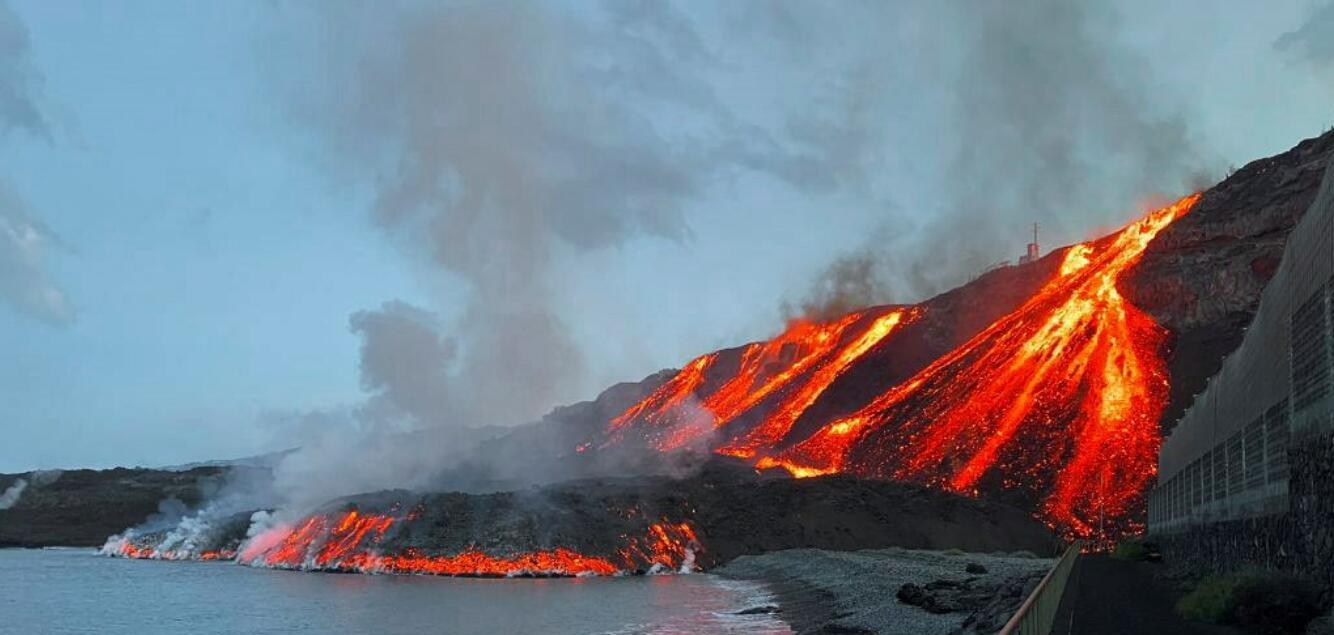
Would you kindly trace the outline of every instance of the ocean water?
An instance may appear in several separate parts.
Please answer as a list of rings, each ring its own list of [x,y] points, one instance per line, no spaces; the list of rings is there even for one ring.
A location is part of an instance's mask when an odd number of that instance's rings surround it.
[[[84,549],[0,550],[0,634],[244,634],[356,633],[468,635],[486,633],[603,634],[673,634],[718,633],[779,635],[792,631],[773,615],[736,615],[739,610],[773,602],[761,586],[702,574],[609,578],[559,579],[458,579],[434,577],[310,573],[250,568],[229,563],[126,560],[103,557]]]

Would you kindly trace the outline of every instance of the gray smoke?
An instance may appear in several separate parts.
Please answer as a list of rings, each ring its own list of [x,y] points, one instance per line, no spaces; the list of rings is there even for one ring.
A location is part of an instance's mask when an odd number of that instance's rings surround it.
[[[1044,249],[1082,240],[1120,226],[1142,212],[1142,203],[1151,196],[1184,194],[1203,171],[1218,171],[1191,136],[1186,110],[1157,91],[1151,64],[1122,44],[1120,16],[1111,2],[1071,3],[1054,0],[1023,0],[955,6],[948,3],[900,3],[857,18],[878,25],[909,25],[902,30],[858,39],[858,56],[875,70],[854,64],[839,83],[844,101],[855,106],[867,102],[915,117],[868,124],[860,108],[849,107],[841,122],[826,126],[832,139],[848,130],[861,131],[861,138],[882,134],[890,138],[911,134],[910,125],[930,129],[930,137],[910,137],[919,155],[900,169],[911,172],[925,163],[924,178],[939,180],[914,202],[885,222],[891,228],[865,247],[881,259],[897,301],[917,301],[964,282],[991,265],[1023,254],[1034,221],[1040,223]],[[836,45],[822,32],[801,30],[803,24],[822,24],[799,4],[783,4],[784,10],[797,15],[779,20],[788,41],[816,49]],[[921,90],[903,93],[899,81],[910,77]],[[850,22],[828,32],[862,33]],[[847,142],[840,145],[856,151],[860,146]]]
[[[361,387],[371,395],[362,411],[371,421],[393,421],[405,416],[424,425],[439,425],[448,421],[450,404],[461,401],[450,393],[456,389],[449,377],[450,365],[457,356],[457,341],[441,334],[439,318],[426,310],[399,301],[387,302],[379,311],[361,311],[351,317],[351,330],[361,336],[360,367]]]
[[[372,217],[380,227],[430,264],[429,278],[466,283],[467,303],[442,320],[398,303],[353,316],[354,328],[364,338],[363,383],[375,393],[372,406],[394,408],[422,423],[458,425],[513,424],[532,420],[555,405],[585,396],[598,387],[585,384],[584,361],[553,301],[563,282],[554,270],[561,254],[616,246],[642,233],[679,241],[689,235],[682,209],[711,183],[741,171],[766,174],[803,189],[829,188],[835,179],[819,157],[740,119],[722,104],[704,77],[715,60],[688,19],[666,3],[608,2],[596,20],[535,2],[464,2],[445,5],[377,5],[363,10],[326,7],[312,18],[326,24],[329,38],[315,56],[327,65],[304,74],[323,81],[292,98],[296,119],[314,130],[336,176],[373,184]],[[400,346],[418,340],[423,349],[401,352]],[[403,371],[409,367],[429,373],[429,377]]]
[[[1157,112],[1149,65],[1115,43],[1114,32],[1118,18],[1108,6],[1052,0],[1029,0],[1024,2],[981,5],[964,17],[968,46],[957,88],[960,97],[954,119],[957,143],[951,171],[958,185],[950,190],[945,215],[926,227],[925,246],[948,259],[919,252],[919,271],[934,293],[959,282],[997,260],[996,240],[1007,240],[1014,257],[1022,253],[1030,222],[1039,222],[1048,240],[1047,248],[1091,237],[1132,219],[1146,196],[1166,192],[1180,194],[1199,169],[1200,152],[1190,140],[1184,118],[1174,111]],[[951,266],[933,268],[943,260]]]
[[[51,251],[61,244],[54,233],[30,213],[22,199],[4,182],[4,175],[0,173],[0,301],[22,313],[51,324],[66,325],[74,319],[75,312],[64,292],[55,284],[47,270],[46,261]],[[42,78],[30,62],[28,30],[6,2],[0,1],[0,142],[7,140],[12,133],[20,131],[50,141],[50,126],[42,112],[40,88]]]
[[[853,253],[847,254],[836,259],[817,275],[803,299],[793,303],[783,303],[782,311],[788,318],[799,317],[817,321],[827,321],[865,307],[890,303],[892,297],[884,262],[878,251],[870,248],[863,248]]]

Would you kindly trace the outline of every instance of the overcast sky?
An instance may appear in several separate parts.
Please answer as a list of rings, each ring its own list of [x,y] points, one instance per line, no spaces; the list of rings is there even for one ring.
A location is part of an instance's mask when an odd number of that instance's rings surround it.
[[[583,2],[566,3],[66,2],[0,0],[0,432],[0,472],[52,467],[159,465],[261,452],[300,442],[311,427],[394,428],[518,423],[717,347],[772,335],[833,262],[866,261],[874,278],[861,287],[876,302],[911,302],[950,288],[986,265],[1021,254],[1030,222],[1042,222],[1044,247],[1080,240],[1124,223],[1155,197],[1178,195],[1248,161],[1281,151],[1334,125],[1334,5],[1326,1],[1252,2],[983,3]]]

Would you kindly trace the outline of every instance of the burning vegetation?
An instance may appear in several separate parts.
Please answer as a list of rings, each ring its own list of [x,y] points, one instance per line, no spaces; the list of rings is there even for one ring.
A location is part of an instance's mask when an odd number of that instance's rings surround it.
[[[659,389],[609,422],[604,446],[620,443],[636,433],[651,447],[663,451],[700,443],[714,452],[748,460],[760,468],[781,467],[798,477],[840,473],[909,480],[973,496],[984,491],[1020,491],[1029,495],[1040,518],[1069,537],[1107,539],[1138,530],[1145,488],[1154,474],[1159,425],[1169,389],[1164,356],[1165,330],[1123,297],[1117,286],[1159,232],[1190,210],[1200,195],[1192,195],[1152,212],[1113,235],[1067,248],[1053,276],[1019,307],[909,377],[887,386],[849,414],[797,424],[847,371],[879,346],[893,355],[895,332],[925,314],[927,306],[883,308],[854,313],[826,323],[795,322],[776,339],[743,347],[736,372],[719,380],[709,375],[718,365],[718,352],[695,359]]]

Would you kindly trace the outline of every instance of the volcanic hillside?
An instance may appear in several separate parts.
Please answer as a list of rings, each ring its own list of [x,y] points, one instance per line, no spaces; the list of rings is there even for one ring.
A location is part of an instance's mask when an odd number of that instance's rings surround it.
[[[272,519],[270,529],[241,544],[247,530],[262,529],[266,521],[249,508],[215,519],[205,510],[172,527],[139,527],[108,545],[110,552],[141,557],[224,557],[279,566],[451,573],[517,572],[592,573],[684,565],[690,557],[719,563],[737,554],[792,547],[861,548],[878,545],[998,547],[1042,542],[1044,533],[1022,508],[1066,535],[1108,540],[1140,527],[1161,434],[1240,338],[1277,263],[1288,234],[1312,201],[1334,147],[1333,131],[1280,155],[1250,164],[1208,191],[1166,205],[1104,238],[1055,251],[1032,263],[993,270],[968,284],[917,305],[871,307],[824,322],[795,322],[773,340],[707,353],[674,370],[611,387],[594,400],[558,409],[539,422],[458,449],[459,462],[444,467],[435,490],[473,493],[379,493],[337,501],[312,515]],[[87,517],[111,503],[95,496],[70,497],[64,486],[40,488],[0,514],[0,527],[14,520]],[[534,490],[524,486],[586,479]],[[740,472],[716,472],[726,464],[744,466]],[[10,541],[33,544],[28,530]],[[608,481],[607,475],[629,475],[637,479]]]
[[[780,467],[799,477],[840,472],[913,481],[962,493],[999,496],[1032,509],[1067,536],[1110,538],[1142,527],[1144,491],[1151,483],[1160,436],[1239,339],[1277,262],[1287,234],[1312,201],[1334,144],[1332,132],[1280,155],[1251,163],[1210,190],[1165,205],[1110,236],[1051,252],[1037,262],[995,270],[958,289],[913,306],[876,306],[821,323],[796,321],[774,339],[701,355],[676,372],[654,375],[638,386],[617,386],[622,409],[609,410],[600,398],[596,414],[572,419],[584,434],[571,449],[590,463],[633,446],[658,452],[705,451],[746,459],[761,468]]]

